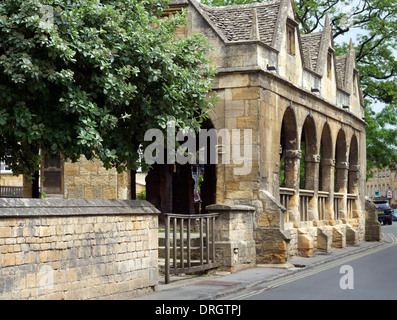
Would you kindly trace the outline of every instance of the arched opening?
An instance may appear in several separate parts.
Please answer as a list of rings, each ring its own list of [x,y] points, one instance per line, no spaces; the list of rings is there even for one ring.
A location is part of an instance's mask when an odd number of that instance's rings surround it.
[[[305,120],[302,130],[300,145],[302,156],[300,160],[300,189],[314,190],[315,181],[316,175],[316,165],[315,165],[318,161],[317,141],[314,121],[312,117],[308,116]]]
[[[334,163],[333,157],[332,146],[333,145],[330,127],[328,123],[325,123],[322,132],[321,138],[319,156],[320,154],[320,159],[319,182],[319,190],[321,191],[330,192],[332,172],[333,167]]]
[[[297,220],[298,213],[297,211],[298,207],[297,196],[294,189],[296,189],[299,176],[299,160],[301,156],[301,152],[298,148],[297,128],[295,114],[291,108],[287,108],[284,114],[281,126],[280,137],[280,201],[286,209],[285,216],[285,223]]]
[[[216,154],[214,151],[216,147],[217,141],[208,137],[206,142],[200,141],[199,134],[195,134],[192,144],[196,146],[195,151],[196,154],[194,163],[189,161],[183,164],[177,162],[173,163],[166,162],[165,164],[154,164],[146,177],[146,199],[156,207],[162,213],[196,214],[205,212],[205,206],[216,203],[216,189],[217,167],[212,155]],[[201,130],[205,130],[215,129],[210,119],[208,119],[202,122]],[[185,137],[185,141],[180,141],[180,145],[185,143],[192,137]],[[199,162],[200,157],[205,153],[204,161]],[[159,217],[163,220],[163,214]],[[168,157],[163,157],[167,161]],[[164,153],[167,154],[167,149]]]
[[[347,208],[347,218],[353,218],[358,216],[358,212],[357,208],[358,204],[357,200],[359,180],[359,155],[357,138],[354,134],[351,139],[349,154],[349,160],[348,183]]]
[[[358,192],[358,181],[359,165],[358,161],[359,157],[358,150],[358,144],[357,139],[355,135],[353,135],[351,141],[349,155],[349,165],[348,186],[348,193],[351,194],[357,194]]]
[[[294,158],[300,156],[300,152],[297,148],[297,128],[295,116],[291,108],[287,108],[284,115],[281,128],[280,141],[281,152],[280,155],[280,187],[293,188],[295,187],[297,176],[295,169]]]
[[[345,134],[343,130],[339,130],[337,137],[335,151],[335,158],[336,166],[335,175],[335,179],[334,192],[341,193],[346,192],[347,184],[347,178],[346,174],[348,169],[347,156],[347,147]]]
[[[346,210],[345,195],[347,192],[348,167],[347,158],[347,147],[346,138],[345,134],[343,130],[339,130],[336,141],[335,150],[335,166],[334,201],[334,219],[337,220],[341,218],[346,217]]]

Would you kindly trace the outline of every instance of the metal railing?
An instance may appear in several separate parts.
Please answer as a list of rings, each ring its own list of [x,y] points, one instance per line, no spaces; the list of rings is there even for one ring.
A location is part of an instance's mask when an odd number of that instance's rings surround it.
[[[22,191],[23,187],[9,186],[0,186],[0,198],[22,198]]]
[[[215,268],[221,265],[215,261],[215,218],[220,214],[216,213],[194,215],[188,214],[181,214],[165,213],[165,283],[168,284],[170,280],[170,274],[189,273],[199,272]],[[197,218],[199,222],[199,257],[198,261],[193,261],[191,253],[192,251],[191,238],[192,220],[195,224]],[[179,247],[177,239],[179,233]],[[172,246],[172,260],[170,252]],[[178,261],[178,250],[179,252],[179,264]],[[186,238],[185,237],[185,229],[186,231]],[[186,241],[186,248],[185,245],[185,239]]]

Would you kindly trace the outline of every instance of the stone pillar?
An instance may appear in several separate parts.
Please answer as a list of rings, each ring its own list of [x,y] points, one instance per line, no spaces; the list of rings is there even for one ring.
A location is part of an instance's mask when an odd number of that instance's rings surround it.
[[[359,193],[360,168],[360,165],[351,165],[349,166],[348,179],[348,193],[358,195]],[[359,214],[361,211],[361,207],[359,199],[358,198],[352,202],[352,216],[347,218],[359,218]]]
[[[313,190],[317,193],[319,186],[319,169],[320,155],[318,154],[309,154],[305,156],[306,170],[306,172],[305,189],[309,190]]]
[[[335,188],[338,193],[343,193],[344,195],[342,200],[340,204],[340,218],[346,218],[347,212],[346,205],[347,207],[347,195],[348,181],[349,163],[347,162],[338,162],[336,165],[336,175]]]
[[[324,191],[329,193],[325,206],[326,210],[325,211],[325,218],[329,220],[333,218],[333,197],[334,187],[333,189],[334,181],[335,159],[326,158],[321,160],[321,168],[322,172],[321,179],[321,185],[319,186],[320,190]]]
[[[365,241],[383,241],[381,229],[381,225],[378,220],[377,215],[377,208],[373,202],[366,199],[365,206],[366,217],[365,224]]]
[[[206,207],[206,211],[209,213],[219,213],[219,215],[216,219],[215,228],[216,260],[221,263],[221,268],[231,271],[235,271],[247,267],[251,267],[256,263],[255,248],[255,242],[253,236],[253,215],[255,211],[254,207],[239,205],[212,204]]]
[[[301,150],[285,150],[284,157],[285,155],[285,187],[294,189],[295,193],[289,201],[289,206],[288,210],[290,222],[299,221],[300,217],[299,208],[299,184],[300,160],[302,156]]]
[[[318,220],[318,198],[317,198],[319,187],[319,170],[320,154],[309,154],[305,156],[306,172],[305,189],[314,191],[314,195],[310,201],[309,206],[309,216],[310,220]]]
[[[32,198],[32,190],[33,186],[31,181],[26,177],[24,175],[23,180],[22,197],[23,198]]]
[[[283,264],[288,262],[289,258],[291,236],[288,231],[284,231],[285,207],[266,190],[259,190],[259,198],[262,202],[263,212],[257,213],[255,233],[256,253],[256,262],[259,264]]]

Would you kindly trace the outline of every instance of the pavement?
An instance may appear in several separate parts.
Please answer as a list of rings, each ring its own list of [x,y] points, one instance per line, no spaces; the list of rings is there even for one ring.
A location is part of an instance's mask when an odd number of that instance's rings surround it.
[[[343,262],[346,259],[352,258],[356,255],[359,256],[386,245],[389,241],[386,240],[382,242],[362,242],[355,246],[347,246],[342,249],[333,248],[330,253],[317,253],[312,257],[308,258],[302,257],[292,257],[288,263],[281,265],[259,265],[232,273],[218,270],[213,270],[203,275],[171,275],[171,280],[169,284],[165,284],[164,280],[164,276],[159,276],[159,284],[156,292],[134,298],[130,300],[217,300],[250,288],[288,276],[329,263]]]

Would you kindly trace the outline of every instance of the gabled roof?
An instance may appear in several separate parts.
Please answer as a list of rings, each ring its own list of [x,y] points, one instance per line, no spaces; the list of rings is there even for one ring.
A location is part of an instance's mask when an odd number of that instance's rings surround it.
[[[214,25],[224,38],[230,41],[245,41],[254,40],[251,38],[255,11],[256,11],[256,18],[259,34],[257,40],[258,40],[270,46],[272,42],[279,10],[280,2],[279,0],[253,4],[216,7],[210,7],[200,3],[199,6],[201,10],[209,20],[208,22]]]
[[[301,40],[302,48],[304,56],[305,64],[310,70],[315,71],[317,66],[320,49],[320,47],[322,36],[322,32],[318,32],[316,33],[306,34],[302,34],[301,36]]]
[[[213,29],[225,43],[241,42],[248,41],[258,41],[278,51],[280,50],[282,33],[285,31],[284,26],[287,21],[287,11],[290,4],[295,16],[290,18],[296,21],[296,15],[295,8],[291,0],[281,0],[265,1],[260,3],[214,7],[207,6],[195,0],[171,0],[173,4],[181,3],[185,4],[189,3],[193,5]],[[301,50],[303,65],[306,69],[322,76],[326,67],[326,63],[329,50],[333,51],[333,46],[332,27],[330,26],[328,14],[325,19],[323,30],[319,32],[308,34],[300,34],[298,29],[299,50]],[[346,92],[351,92],[351,84],[353,77],[353,71],[356,72],[357,68],[355,61],[355,54],[351,44],[349,48],[349,52],[344,56],[335,56],[333,53],[336,78],[336,86]]]
[[[335,67],[336,79],[338,87],[340,88],[344,88],[345,86],[345,79],[346,65],[347,55],[342,55],[344,56],[336,56],[335,62],[336,60]]]

